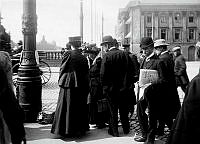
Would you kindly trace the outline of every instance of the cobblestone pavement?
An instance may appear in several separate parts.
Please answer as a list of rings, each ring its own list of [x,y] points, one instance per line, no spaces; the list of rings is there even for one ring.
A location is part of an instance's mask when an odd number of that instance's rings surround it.
[[[52,76],[50,80],[47,84],[43,85],[42,90],[42,111],[44,111],[46,113],[51,113],[55,111],[56,107],[57,99],[58,99],[59,89],[57,82],[59,73],[59,68],[53,67],[52,68]],[[198,62],[187,62],[187,70],[190,81],[198,72],[199,65]],[[134,113],[130,120],[132,134],[135,133],[139,133],[140,131],[140,130],[138,122],[136,115],[136,113]],[[165,143],[166,140],[169,133],[169,131],[166,127],[165,131],[165,135],[161,137],[158,137],[158,138],[160,141],[160,143]],[[184,94],[180,88],[178,88],[178,92],[180,97],[181,102],[183,101],[184,95]]]

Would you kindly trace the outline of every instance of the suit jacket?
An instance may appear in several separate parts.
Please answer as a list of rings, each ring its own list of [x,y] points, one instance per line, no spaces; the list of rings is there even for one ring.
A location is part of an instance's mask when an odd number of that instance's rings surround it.
[[[134,66],[131,59],[128,54],[128,53],[122,51],[116,48],[113,48],[113,49],[106,53],[103,58],[102,60],[100,72],[100,78],[103,88],[103,94],[105,95],[109,95],[112,100],[117,102],[126,101],[130,102],[130,101],[134,104],[136,104],[136,99],[135,95],[129,96],[131,95],[125,95],[128,93],[129,89],[134,83],[134,77],[135,75]],[[131,99],[131,100],[129,99],[130,97]],[[123,95],[123,100],[122,98]]]
[[[176,81],[177,86],[186,85],[189,83],[189,79],[186,71],[186,67],[185,58],[182,56],[184,55],[180,55],[175,58],[175,63],[174,70]]]

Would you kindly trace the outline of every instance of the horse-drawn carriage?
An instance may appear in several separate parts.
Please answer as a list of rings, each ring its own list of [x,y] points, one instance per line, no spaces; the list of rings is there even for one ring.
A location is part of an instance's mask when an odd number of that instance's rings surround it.
[[[38,67],[39,65],[40,74],[42,81],[42,85],[46,84],[50,79],[51,77],[51,69],[49,65],[39,57],[39,62]],[[12,64],[13,76],[13,80],[15,86],[17,83],[18,71],[20,64],[20,58],[21,54],[19,53],[17,54],[15,54],[11,56]]]

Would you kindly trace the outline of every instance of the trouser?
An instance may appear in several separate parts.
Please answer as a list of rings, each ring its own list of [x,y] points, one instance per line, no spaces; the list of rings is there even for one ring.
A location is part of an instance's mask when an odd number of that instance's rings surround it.
[[[148,117],[146,113],[145,112],[147,108],[148,105],[145,99],[140,99],[137,104],[137,115],[139,122],[140,127],[143,135],[146,135],[148,130]]]
[[[128,105],[126,103],[126,105],[122,102],[120,102],[117,100],[116,99],[114,100],[109,97],[107,98],[108,100],[109,110],[110,114],[109,119],[109,128],[111,132],[112,132],[114,136],[118,136],[119,135],[118,128],[118,109],[119,111],[120,118],[122,125],[122,126],[124,133],[130,132],[129,131],[130,127],[129,123],[129,119],[128,114],[129,113],[128,109]]]

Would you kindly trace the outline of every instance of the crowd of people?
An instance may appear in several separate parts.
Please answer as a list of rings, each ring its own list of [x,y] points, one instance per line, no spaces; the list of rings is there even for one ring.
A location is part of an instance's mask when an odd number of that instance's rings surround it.
[[[164,135],[164,129],[166,125],[170,131],[169,136],[167,140],[167,144],[186,144],[198,141],[198,134],[200,130],[198,113],[200,110],[199,102],[200,92],[198,88],[200,84],[200,79],[199,74],[190,81],[187,74],[185,59],[181,53],[181,46],[177,46],[169,50],[169,44],[163,39],[154,40],[150,37],[143,37],[140,43],[141,53],[140,57],[130,52],[130,44],[124,44],[121,50],[118,41],[109,35],[102,38],[101,49],[94,44],[88,45],[84,47],[81,44],[81,37],[69,37],[69,41],[67,44],[67,49],[62,51],[62,60],[60,68],[58,83],[60,89],[54,118],[51,129],[51,133],[65,137],[80,137],[90,130],[90,125],[95,125],[98,129],[108,127],[108,133],[116,138],[120,136],[118,129],[120,119],[124,134],[130,134],[130,117],[135,111],[140,125],[141,134],[134,136],[134,140],[140,142],[144,142],[148,144],[153,144],[157,135]],[[1,137],[0,142],[5,143],[9,134],[13,144],[20,144],[22,141],[26,143],[24,126],[23,125],[23,113],[17,100],[13,90],[11,75],[12,75],[10,57],[4,52],[0,52],[0,73],[1,78],[0,103],[0,125],[1,129],[0,133]],[[157,72],[157,79],[143,85],[138,85],[138,90],[143,89],[142,97],[138,97],[138,93],[135,92],[135,86],[140,79],[140,70],[153,70]],[[181,106],[177,89],[180,86],[185,94],[184,100]],[[200,47],[196,46],[197,57],[200,58]],[[7,134],[5,124],[10,131]],[[13,115],[13,112],[18,115]]]
[[[146,37],[142,38],[140,43],[141,53],[139,57],[130,52],[130,45],[124,44],[122,50],[119,46],[118,41],[108,34],[108,36],[104,36],[101,45],[102,49],[98,49],[95,45],[90,45],[90,49],[81,49],[81,41],[80,37],[70,37],[69,42],[71,49],[63,53],[63,58],[60,70],[59,82],[60,90],[57,108],[51,132],[57,134],[64,136],[78,135],[83,134],[89,130],[89,124],[95,124],[97,128],[103,128],[108,126],[108,134],[118,137],[119,135],[118,128],[119,118],[122,125],[124,134],[128,134],[130,131],[129,115],[137,108],[136,112],[141,130],[141,134],[135,136],[133,140],[140,142],[145,142],[149,144],[153,144],[157,135],[159,136],[164,135],[164,129],[166,125],[169,130],[173,130],[176,120],[180,114],[182,109],[177,89],[180,86],[187,97],[190,84],[186,69],[186,64],[185,59],[181,53],[181,46],[177,46],[170,50],[169,51],[168,45],[164,39],[160,39],[153,41],[152,37]],[[134,90],[136,82],[139,81],[140,69],[152,70],[156,70],[158,74],[158,79],[143,86],[138,86],[145,89],[142,97],[138,99],[137,95]],[[172,143],[174,136],[177,133],[172,133],[169,138],[168,143]],[[76,113],[79,113],[82,120],[78,122],[79,119]]]

